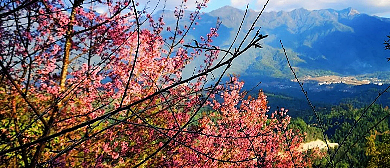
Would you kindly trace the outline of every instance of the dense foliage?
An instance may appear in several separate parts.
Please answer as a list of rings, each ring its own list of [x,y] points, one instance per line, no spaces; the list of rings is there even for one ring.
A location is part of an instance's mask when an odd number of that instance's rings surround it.
[[[340,145],[329,149],[327,156],[319,160],[315,160],[314,164],[319,167],[382,167],[390,164],[389,154],[390,136],[389,132],[390,120],[390,111],[387,106],[383,108],[381,105],[374,105],[370,108],[355,108],[352,106],[347,104],[343,104],[338,106],[334,106],[329,113],[321,112],[321,118],[324,126],[325,132],[329,142],[336,143]],[[321,125],[317,124],[308,124],[301,118],[292,119],[289,127],[296,128],[306,133],[305,140],[307,142],[324,139]],[[356,125],[354,123],[359,120]]]
[[[370,136],[366,137],[367,140],[366,144],[367,146],[366,151],[366,155],[370,158],[367,167],[371,168],[380,167],[386,165],[390,165],[390,136],[389,131],[388,131],[381,133],[376,131],[372,131],[372,133]]]
[[[295,118],[293,119],[292,119],[290,124],[289,127],[294,128],[298,130],[303,134],[305,134],[305,142],[309,142],[317,140],[324,140],[322,130],[314,125],[310,126],[310,124],[307,124],[303,119],[299,118]]]
[[[369,108],[354,108],[353,106],[345,104],[345,105],[334,106],[331,111],[331,112],[322,116],[326,132],[326,134],[331,142],[339,143],[340,146],[332,150],[330,150],[328,154],[330,159],[332,160],[335,167],[366,167],[373,164],[377,164],[380,162],[386,162],[386,149],[384,148],[379,149],[378,146],[385,147],[388,142],[386,138],[388,134],[381,134],[389,131],[390,121],[389,117],[390,111],[387,107],[383,107],[379,105],[374,105]],[[322,166],[329,166],[328,162]],[[379,134],[382,138],[376,138]]]

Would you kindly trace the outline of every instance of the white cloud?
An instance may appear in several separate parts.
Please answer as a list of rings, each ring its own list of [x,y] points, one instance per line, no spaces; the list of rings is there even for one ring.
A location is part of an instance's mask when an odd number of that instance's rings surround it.
[[[101,14],[106,13],[108,10],[107,6],[99,5],[101,6],[96,6],[95,8],[96,12],[100,13]]]
[[[388,0],[377,0],[377,2],[376,0],[374,4],[373,2],[370,3],[378,7],[389,7],[390,5],[390,1]]]
[[[231,6],[236,7],[241,7],[245,6],[251,2],[251,0],[231,0]]]
[[[344,9],[350,7],[357,10],[362,13],[366,13],[372,15],[385,16],[382,14],[389,14],[390,4],[390,0],[270,0],[269,4],[266,9],[268,11],[276,11],[285,10],[287,11],[298,8],[303,8],[311,10],[325,9],[330,8],[338,10]],[[263,5],[265,4],[266,0],[254,0],[250,3],[256,3],[256,10],[260,10]]]

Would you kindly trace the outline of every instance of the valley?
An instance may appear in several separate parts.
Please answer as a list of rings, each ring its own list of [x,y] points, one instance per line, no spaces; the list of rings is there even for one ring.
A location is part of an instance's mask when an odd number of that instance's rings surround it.
[[[362,84],[361,79],[353,77],[327,77],[317,78],[323,81],[328,81],[328,84],[322,84],[318,81],[300,79],[303,84],[303,87],[307,94],[311,102],[316,108],[316,110],[326,113],[334,106],[337,106],[341,104],[350,104],[357,108],[365,107],[375,100],[379,93],[385,90],[390,85],[387,83],[377,84],[375,79],[368,84]],[[266,93],[268,101],[272,111],[276,110],[279,107],[283,107],[289,109],[289,114],[293,117],[298,117],[305,118],[306,122],[315,118],[311,108],[308,104],[307,100],[298,83],[293,80],[281,79],[258,76],[241,76],[240,78],[245,82],[244,89],[247,90],[252,90],[251,94],[256,95],[258,90],[262,90]],[[385,106],[390,105],[390,95],[385,92],[375,103]],[[351,80],[344,83],[340,81],[347,81],[346,79]],[[355,82],[355,84],[346,84],[350,82]]]
[[[319,86],[320,85],[340,84],[355,85],[365,85],[370,84],[379,85],[388,84],[390,83],[390,79],[380,79],[363,75],[357,76],[348,76],[342,77],[344,76],[330,75],[326,75],[324,76],[314,77],[310,76],[306,76],[300,79],[301,81],[306,82],[317,82]],[[295,79],[290,80],[295,82]]]

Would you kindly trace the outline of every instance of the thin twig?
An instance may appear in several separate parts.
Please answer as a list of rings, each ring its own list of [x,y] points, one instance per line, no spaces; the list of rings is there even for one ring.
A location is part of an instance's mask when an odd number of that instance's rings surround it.
[[[280,42],[280,43],[286,58],[287,62],[287,63],[289,67],[301,89],[302,93],[304,93],[304,94],[309,105],[314,113],[322,131],[324,140],[327,146],[328,152],[330,148],[328,141],[326,137],[324,125],[320,119],[318,112],[316,111],[314,106],[310,100],[308,96],[306,91],[304,90],[303,85],[299,80],[293,68],[292,67],[287,54],[286,50],[283,44],[281,39]],[[327,159],[329,164],[331,161],[328,157]]]

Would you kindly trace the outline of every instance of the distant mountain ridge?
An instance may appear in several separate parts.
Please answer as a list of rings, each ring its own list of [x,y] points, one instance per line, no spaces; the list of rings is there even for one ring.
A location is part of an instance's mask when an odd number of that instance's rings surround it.
[[[341,76],[354,75],[359,75],[378,72],[390,72],[390,65],[385,59],[390,56],[390,51],[385,51],[383,43],[387,35],[390,35],[390,19],[360,13],[356,10],[349,8],[341,10],[328,9],[312,10],[312,11],[301,8],[286,12],[287,11],[272,12],[264,12],[256,25],[256,29],[261,27],[261,33],[269,35],[263,42],[264,48],[260,49],[252,49],[237,59],[234,63],[230,72],[238,74],[242,76],[264,76],[280,78],[291,78],[291,72],[287,66],[286,61],[279,42],[281,39],[286,48],[291,61],[300,76],[312,76],[331,75],[336,74]],[[191,34],[195,37],[206,34],[210,27],[214,26],[218,18],[223,22],[218,32],[221,36],[215,40],[215,45],[226,47],[232,42],[240,24],[245,11],[230,6],[226,6],[202,15],[202,19],[198,21],[199,25]],[[243,32],[247,32],[259,12],[249,10],[243,26]],[[241,33],[239,37],[243,37],[244,33]]]

